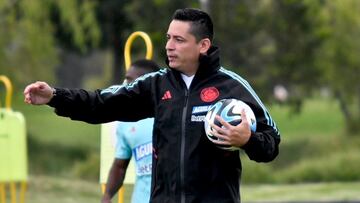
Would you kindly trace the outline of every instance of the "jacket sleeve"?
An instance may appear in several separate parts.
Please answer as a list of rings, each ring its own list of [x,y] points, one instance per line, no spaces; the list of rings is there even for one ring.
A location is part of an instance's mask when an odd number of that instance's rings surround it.
[[[257,123],[257,127],[256,132],[252,132],[252,134],[248,142],[242,147],[250,159],[259,162],[269,162],[275,159],[279,152],[280,134],[275,122],[272,118],[267,110],[264,105],[254,91],[247,82],[243,82],[244,85],[242,89],[243,100],[252,108],[256,117]]]
[[[95,124],[109,122],[117,120],[122,121],[135,121],[149,117],[153,117],[153,103],[151,97],[152,80],[149,76],[148,78],[143,78],[125,86],[121,85],[115,85],[102,90],[88,91],[81,89],[74,89],[56,88],[56,96],[47,104],[50,106],[55,108],[55,113],[60,116],[68,117],[73,120],[77,120]]]
[[[250,159],[259,162],[269,162],[275,159],[277,156],[279,152],[280,134],[274,129],[266,124],[263,124],[258,122],[257,125],[257,131],[252,133],[252,134],[249,140],[242,148],[243,148]]]

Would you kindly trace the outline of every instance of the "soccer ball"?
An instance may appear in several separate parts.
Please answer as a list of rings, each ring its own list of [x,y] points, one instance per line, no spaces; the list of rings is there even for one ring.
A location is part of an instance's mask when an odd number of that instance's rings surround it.
[[[220,139],[213,135],[211,133],[212,128],[210,124],[213,123],[218,126],[222,127],[221,123],[214,117],[218,115],[224,119],[225,121],[234,126],[240,124],[242,120],[241,115],[242,110],[245,109],[246,114],[248,122],[250,123],[250,127],[251,131],[256,132],[256,118],[251,108],[247,104],[242,101],[235,99],[222,99],[211,106],[208,111],[206,115],[204,121],[204,125],[205,131],[207,138],[211,141],[218,140]],[[222,145],[216,144],[216,146],[222,149],[232,151],[238,150],[240,148],[227,145]]]

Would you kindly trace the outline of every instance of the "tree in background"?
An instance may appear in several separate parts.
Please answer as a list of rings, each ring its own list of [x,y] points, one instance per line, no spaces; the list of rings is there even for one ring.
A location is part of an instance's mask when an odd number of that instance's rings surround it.
[[[324,4],[320,1],[297,1],[282,0],[278,1],[274,1],[265,15],[268,23],[266,27],[274,45],[274,51],[269,69],[265,72],[271,76],[267,78],[269,86],[273,87],[277,84],[284,85],[289,91],[291,96],[289,101],[296,113],[300,111],[304,98],[310,97],[315,91],[319,91],[322,74],[320,69],[315,64],[315,59],[318,47],[324,42],[326,33],[322,28],[322,23],[321,19],[317,14],[321,12],[321,8]]]
[[[166,50],[165,52],[166,34],[167,30],[173,14],[175,10],[179,8],[190,7],[199,7],[199,3],[195,1],[185,0],[150,0],[146,1],[138,0],[134,0],[127,4],[126,7],[127,18],[133,22],[133,31],[143,31],[149,34],[152,40],[154,48],[154,59],[160,64],[164,66],[165,64]],[[144,43],[140,40],[138,40],[142,43],[137,43],[137,41],[134,41],[134,53],[138,53],[138,55],[134,55],[134,57],[144,57],[145,53],[141,52],[146,49],[144,49]],[[132,33],[128,33],[129,36]]]
[[[215,25],[215,44],[219,44],[221,48],[222,59],[225,65],[232,67],[233,70],[247,77],[261,95],[268,101],[273,99],[273,88],[277,85],[282,85],[289,89],[291,94],[291,100],[289,100],[296,111],[300,110],[301,104],[304,98],[311,95],[311,93],[315,88],[320,71],[314,65],[314,60],[316,48],[320,45],[323,40],[321,33],[317,27],[321,22],[313,14],[320,10],[321,2],[317,1],[290,1],[286,0],[272,1],[263,0],[257,1],[246,0],[238,1],[208,1],[209,11],[213,17]]]
[[[271,97],[271,92],[267,86],[267,78],[270,76],[267,70],[270,65],[274,52],[274,43],[266,29],[267,28],[265,12],[271,5],[271,1],[253,1],[249,0],[237,1],[211,1],[207,0],[209,11],[213,17],[215,33],[214,40],[214,44],[220,47],[221,51],[221,55],[224,66],[228,66],[234,71],[246,77],[254,86],[258,93],[262,95],[262,98]]]
[[[357,39],[360,33],[360,15],[358,11],[360,7],[360,2],[356,0],[336,1],[329,0],[325,1],[300,0],[258,1],[245,0],[239,1],[206,1],[215,23],[215,43],[220,45],[224,64],[233,67],[234,71],[246,75],[260,94],[269,101],[273,99],[272,88],[279,84],[285,86],[291,95],[288,102],[293,108],[294,112],[300,112],[304,100],[310,97],[324,87],[328,89],[339,102],[347,125],[347,129],[351,132],[360,132],[360,84],[357,79],[360,74],[360,57],[357,56],[360,51],[360,45]]]
[[[55,81],[54,69],[59,62],[58,55],[59,42],[56,34],[59,26],[54,24],[54,16],[59,19],[58,23],[62,25],[64,28],[62,37],[67,38],[71,41],[73,46],[83,51],[90,47],[95,46],[99,40],[100,34],[93,10],[95,5],[93,1],[74,1],[70,0],[54,1],[39,0],[35,1],[31,1],[21,0],[17,1],[3,0],[0,4],[0,65],[1,73],[10,77],[14,83],[22,86],[30,81],[39,80]]]
[[[110,49],[112,54],[113,61],[112,68],[112,74],[111,81],[107,84],[118,83],[123,78],[125,71],[123,56],[125,42],[127,38],[133,31],[133,22],[129,21],[128,14],[124,8],[132,1],[127,0],[123,0],[119,1],[115,0],[99,0],[96,10],[98,21],[101,28],[102,35],[100,47],[104,49]]]
[[[329,0],[323,1],[299,0],[281,0],[279,1],[273,1],[270,7],[270,12],[265,15],[270,21],[267,28],[270,37],[273,41],[275,46],[275,52],[272,54],[273,58],[268,72],[270,77],[265,78],[274,86],[274,81],[282,83],[290,90],[292,99],[289,100],[292,106],[295,107],[296,111],[300,111],[301,105],[304,100],[312,96],[314,92],[319,92],[321,88],[326,87],[334,97],[338,101],[343,114],[348,132],[353,133],[360,131],[359,122],[360,124],[360,84],[358,80],[360,73],[360,59],[357,54],[360,53],[360,43],[356,40],[360,33],[360,15],[358,11],[360,8],[360,2],[356,0],[336,1]]]
[[[55,40],[53,36],[51,35],[53,28],[49,20],[49,11],[42,8],[50,5],[46,1],[42,2],[38,1],[34,2],[26,1],[6,1],[0,1],[0,66],[1,74],[5,74],[12,79],[15,84],[32,81],[39,78],[54,81],[54,75],[53,73],[54,65],[58,62],[56,56],[56,51],[54,48]]]
[[[321,70],[323,84],[330,89],[339,103],[344,116],[348,131],[351,133],[360,132],[360,84],[359,80],[360,74],[360,59],[359,55],[360,51],[360,42],[358,38],[360,35],[360,13],[358,12],[360,9],[360,1],[354,0],[348,0],[344,1],[336,0],[327,0],[322,12],[317,14],[322,16],[324,20],[323,29],[328,32],[326,40],[317,51],[316,64]]]

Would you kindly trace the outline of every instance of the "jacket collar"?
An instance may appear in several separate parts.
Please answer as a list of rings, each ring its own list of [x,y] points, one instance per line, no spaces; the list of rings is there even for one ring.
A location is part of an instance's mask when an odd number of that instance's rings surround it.
[[[213,72],[218,70],[220,67],[220,61],[219,52],[220,52],[219,48],[215,46],[211,46],[209,50],[208,51],[207,55],[201,55],[199,59],[200,63],[199,68],[196,74],[198,75],[198,74],[202,75],[205,74],[209,74]]]
[[[220,59],[219,55],[220,51],[218,47],[214,46],[211,46],[208,51],[207,55],[200,55],[199,59],[200,63],[196,75],[206,75],[210,74],[215,71],[217,71],[220,67]],[[170,67],[169,66],[169,62],[167,58],[166,57],[166,61],[165,61],[167,65],[171,70],[172,71],[177,73],[180,74],[180,72]]]

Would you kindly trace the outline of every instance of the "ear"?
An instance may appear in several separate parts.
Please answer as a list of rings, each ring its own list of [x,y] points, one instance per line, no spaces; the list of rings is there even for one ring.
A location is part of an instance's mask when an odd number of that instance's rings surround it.
[[[200,54],[206,55],[206,54],[208,50],[211,46],[211,42],[210,39],[206,38],[202,39],[199,43],[200,47]]]

